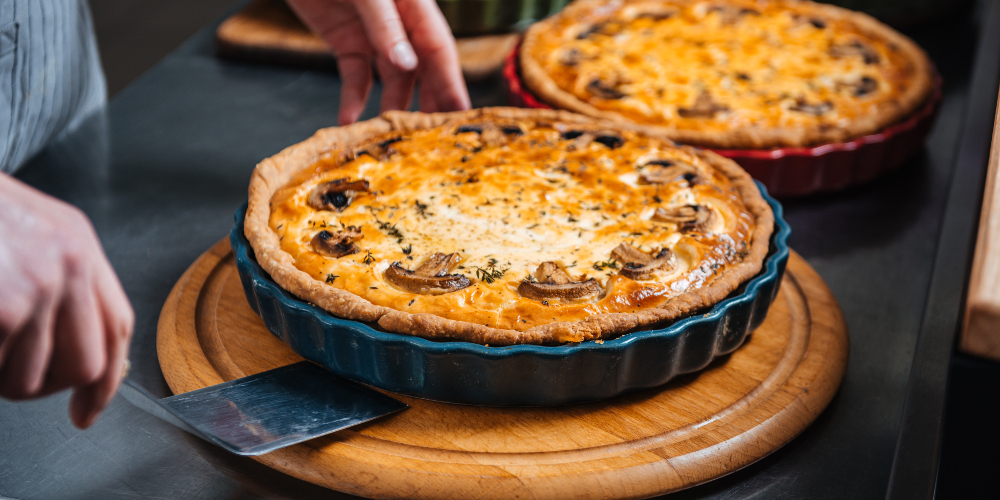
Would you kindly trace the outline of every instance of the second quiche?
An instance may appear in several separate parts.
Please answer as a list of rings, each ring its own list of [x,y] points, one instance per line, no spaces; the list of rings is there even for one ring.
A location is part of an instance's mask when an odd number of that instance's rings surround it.
[[[710,0],[644,0],[638,1],[578,0],[559,14],[536,24],[526,33],[519,55],[522,75],[529,90],[548,104],[602,118],[633,122],[663,131],[677,140],[706,147],[734,149],[796,147],[843,141],[877,132],[912,113],[927,100],[933,89],[933,67],[923,52],[913,41],[866,15],[841,8],[802,1]]]

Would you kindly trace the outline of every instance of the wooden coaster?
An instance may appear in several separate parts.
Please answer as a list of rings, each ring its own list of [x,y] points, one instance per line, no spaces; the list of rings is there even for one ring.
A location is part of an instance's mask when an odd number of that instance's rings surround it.
[[[221,56],[248,61],[311,67],[335,68],[335,60],[325,42],[306,28],[284,2],[277,0],[256,0],[223,22],[216,30],[216,50]],[[470,82],[482,80],[498,72],[503,65],[505,57],[513,50],[520,38],[519,34],[503,34],[474,37],[465,37],[456,39],[460,63],[465,79]]]
[[[254,458],[292,476],[339,491],[374,498],[643,498],[693,486],[735,471],[777,450],[806,428],[830,402],[846,370],[849,339],[841,310],[824,282],[801,257],[792,252],[780,291],[765,321],[738,350],[696,374],[683,376],[664,386],[600,402],[545,408],[493,408],[445,404],[394,394],[412,408],[382,419]],[[174,393],[182,393],[299,361],[300,357],[266,330],[245,299],[228,241],[222,241],[196,260],[176,284],[162,310],[158,328],[158,355],[164,375]]]

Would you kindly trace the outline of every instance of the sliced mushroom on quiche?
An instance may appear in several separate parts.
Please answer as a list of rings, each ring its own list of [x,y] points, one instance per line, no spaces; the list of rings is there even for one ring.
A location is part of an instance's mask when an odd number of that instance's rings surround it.
[[[678,107],[677,114],[684,118],[715,118],[717,114],[730,111],[729,107],[719,102],[707,91],[703,89],[698,95],[693,104],[688,107]]]
[[[687,233],[694,232],[709,233],[713,232],[719,222],[718,216],[714,210],[708,206],[695,204],[679,206],[668,209],[658,207],[652,215],[652,220],[674,224],[681,232]]]
[[[315,252],[321,255],[332,258],[339,258],[358,252],[358,248],[354,245],[354,242],[363,238],[363,234],[359,228],[352,227],[333,233],[327,230],[323,230],[317,233],[311,240],[310,245]]]
[[[448,274],[461,260],[459,253],[445,254],[436,251],[423,264],[413,271],[405,269],[399,262],[395,262],[385,270],[385,279],[397,287],[410,293],[419,294],[437,295],[456,291],[470,286],[471,282],[468,277],[458,274]]]
[[[618,261],[622,263],[620,274],[634,280],[644,280],[651,279],[655,271],[670,271],[677,267],[677,259],[671,250],[662,247],[650,254],[644,252],[628,243],[623,242],[612,251],[612,256]]]
[[[640,173],[639,180],[645,184],[660,185],[682,180],[691,185],[708,182],[703,174],[694,166],[681,160],[660,158],[654,155],[650,158],[640,158],[638,168]]]
[[[539,265],[529,279],[523,279],[516,289],[521,296],[540,301],[555,300],[564,300],[572,301],[593,298],[600,294],[602,290],[600,286],[594,278],[574,281],[572,277],[555,262],[549,261]]]
[[[353,181],[346,178],[342,178],[323,183],[315,187],[311,192],[308,199],[309,205],[318,210],[342,211],[351,204],[355,196],[360,194],[369,192],[369,183],[365,180],[359,180]]]

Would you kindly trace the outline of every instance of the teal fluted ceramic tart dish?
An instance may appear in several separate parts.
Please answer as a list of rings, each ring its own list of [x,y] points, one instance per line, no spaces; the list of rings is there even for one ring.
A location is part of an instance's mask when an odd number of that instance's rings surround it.
[[[701,370],[716,358],[735,351],[764,319],[779,287],[789,255],[787,240],[791,230],[783,218],[781,205],[758,186],[776,216],[768,254],[759,273],[710,309],[693,314],[663,327],[632,332],[612,340],[583,342],[556,346],[523,345],[491,347],[468,342],[438,341],[384,331],[374,324],[343,319],[298,298],[278,286],[258,264],[242,229],[247,206],[239,208],[230,239],[241,281],[249,303],[271,333],[288,344],[295,352],[343,377],[384,390],[444,402],[493,406],[544,406],[600,400],[667,383],[676,376]]]

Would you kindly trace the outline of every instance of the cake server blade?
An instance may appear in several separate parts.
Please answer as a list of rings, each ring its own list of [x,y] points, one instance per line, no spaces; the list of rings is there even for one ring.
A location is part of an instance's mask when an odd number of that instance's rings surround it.
[[[186,393],[159,399],[128,379],[122,382],[119,393],[135,406],[176,426],[236,454],[254,456],[318,437],[408,408],[405,404],[374,390],[339,377],[311,362],[304,361]]]

